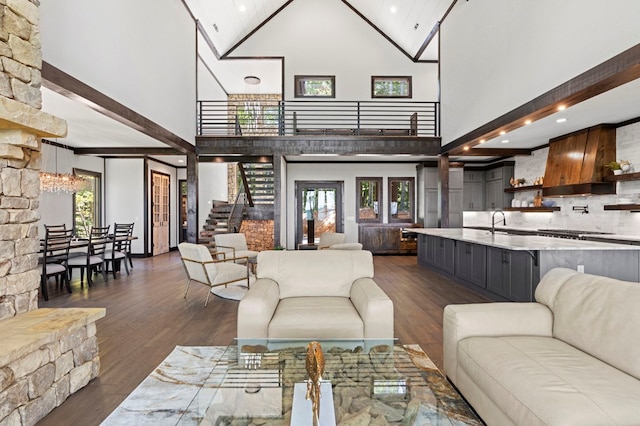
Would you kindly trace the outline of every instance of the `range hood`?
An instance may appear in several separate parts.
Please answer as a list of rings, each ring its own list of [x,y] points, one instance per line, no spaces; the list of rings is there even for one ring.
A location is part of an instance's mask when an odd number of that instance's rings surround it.
[[[615,182],[604,182],[605,174],[610,173],[603,165],[615,160],[616,155],[615,126],[602,124],[549,140],[549,150],[544,177],[542,195],[548,197],[553,197],[598,194],[615,194]]]

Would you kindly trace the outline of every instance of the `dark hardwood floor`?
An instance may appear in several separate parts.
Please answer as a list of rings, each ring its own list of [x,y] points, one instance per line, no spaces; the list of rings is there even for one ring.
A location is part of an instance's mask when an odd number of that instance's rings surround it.
[[[100,376],[73,395],[41,421],[39,425],[96,425],[103,421],[136,386],[178,345],[197,346],[229,344],[235,336],[238,302],[212,296],[206,309],[204,304],[207,288],[197,284],[192,285],[186,300],[182,297],[186,278],[178,253],[172,253],[144,259],[134,259],[134,267],[129,277],[124,272],[115,280],[111,277],[106,283],[98,276],[91,288],[81,288],[78,276],[72,280],[72,295],[57,289],[51,280],[49,289],[50,301],[39,301],[39,307],[106,307],[106,317],[96,322],[101,362]],[[481,302],[487,300],[472,291],[418,265],[415,256],[375,256],[375,279],[395,303],[395,335],[402,343],[418,343],[442,369],[442,310],[447,304]]]

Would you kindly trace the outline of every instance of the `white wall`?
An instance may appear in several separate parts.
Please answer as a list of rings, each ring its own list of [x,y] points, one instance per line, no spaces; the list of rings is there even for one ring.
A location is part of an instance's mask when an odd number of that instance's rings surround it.
[[[638,18],[640,14],[640,2],[636,0],[601,1],[597,0],[485,0],[481,1],[458,1],[440,28],[441,49],[442,117],[443,144],[446,144],[576,76],[638,43]]]
[[[198,87],[197,100],[227,100],[227,95],[219,83],[212,75],[209,69],[204,65],[200,59],[198,59],[197,65],[198,79],[197,77]]]
[[[105,223],[110,224],[117,223],[134,223],[134,235],[139,239],[132,241],[132,254],[144,254],[144,159],[140,158],[127,159],[123,158],[105,159]]]
[[[560,198],[552,198],[562,210],[550,213],[539,213],[505,212],[508,227],[539,229],[544,228],[590,230],[626,235],[640,235],[640,213],[632,213],[628,211],[605,211],[603,205],[617,204],[620,197],[631,198],[633,202],[640,203],[640,181],[617,182],[616,195],[575,196]],[[617,158],[632,161],[632,171],[640,171],[640,122],[617,129],[616,146]],[[544,172],[548,153],[548,148],[533,151],[532,156],[515,157],[514,175],[519,178],[524,177],[531,183],[537,176],[544,176]],[[491,212],[464,212],[464,226],[489,226],[491,221]],[[536,191],[516,192],[514,198],[532,201]],[[588,206],[589,214],[583,214],[573,210],[573,206]]]
[[[284,98],[288,100],[293,99],[294,75],[336,75],[336,100],[362,100],[371,99],[371,75],[394,76],[413,75],[413,100],[437,101],[437,64],[414,63],[339,0],[297,0],[289,5],[234,52],[232,56],[286,56]]]
[[[383,177],[383,198],[385,205],[389,199],[388,194],[388,177],[416,177],[416,163],[391,164],[383,163],[372,164],[362,163],[288,163],[286,167],[286,206],[283,210],[286,214],[286,218],[282,218],[287,222],[283,226],[286,230],[286,248],[295,249],[295,181],[343,181],[343,208],[344,230],[347,242],[358,242],[358,224],[355,219],[356,215],[356,177]],[[385,207],[383,215],[383,222],[388,222],[388,212]]]
[[[40,27],[42,43],[43,60],[60,69],[190,142],[194,144],[196,85],[195,24],[181,2],[173,0],[98,0],[94,1],[74,0],[41,1],[40,10]]]
[[[211,209],[213,200],[223,201],[227,201],[228,196],[227,181],[227,163],[198,163],[199,186],[198,197],[199,202],[198,209],[198,232],[200,232],[205,224]]]

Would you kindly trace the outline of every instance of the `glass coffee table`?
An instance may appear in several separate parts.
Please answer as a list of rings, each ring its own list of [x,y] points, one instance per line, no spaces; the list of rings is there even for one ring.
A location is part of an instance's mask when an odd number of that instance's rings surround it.
[[[321,341],[325,359],[325,374],[322,380],[329,381],[331,388],[335,420],[325,423],[321,414],[321,424],[392,424],[413,425],[479,425],[483,424],[420,348],[416,345],[403,345],[396,341],[381,342]],[[236,341],[225,349],[224,353],[215,364],[178,424],[187,425],[291,425],[295,384],[305,382],[307,375],[305,364],[307,341],[290,340],[270,343],[266,345],[248,341]],[[299,406],[293,414],[296,419]]]

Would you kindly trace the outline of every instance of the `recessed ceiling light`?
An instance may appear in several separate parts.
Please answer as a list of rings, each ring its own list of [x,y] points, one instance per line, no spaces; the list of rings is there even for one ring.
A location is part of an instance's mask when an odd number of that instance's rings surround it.
[[[393,14],[395,14],[397,11],[397,9],[395,5],[392,5],[390,8],[390,12]]]
[[[184,163],[184,160],[183,159],[179,159],[178,162],[180,163]]]
[[[567,118],[560,118],[556,120],[556,123],[563,123],[567,121]]]
[[[525,125],[528,125],[532,123],[532,120],[529,119],[525,121]]]
[[[505,132],[504,130],[499,133],[501,135],[502,135],[506,134],[506,130]]]
[[[566,109],[566,106],[565,105],[561,105],[559,106],[558,107],[558,111],[561,111]]]
[[[487,141],[484,139],[482,139],[478,142],[481,144],[485,143]]]
[[[507,139],[505,139],[500,142],[504,144],[511,142]]]
[[[469,149],[468,145],[467,147],[466,145],[463,149],[464,151],[468,151]]]
[[[239,7],[239,11],[243,13],[246,11],[246,6],[243,4],[242,3]]]

